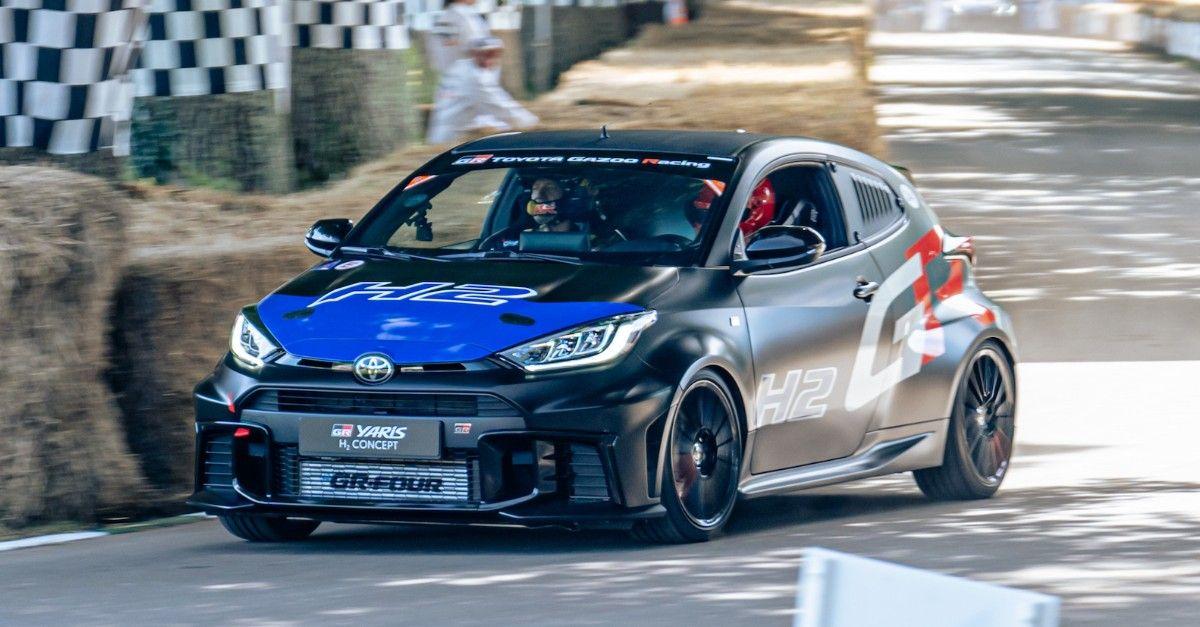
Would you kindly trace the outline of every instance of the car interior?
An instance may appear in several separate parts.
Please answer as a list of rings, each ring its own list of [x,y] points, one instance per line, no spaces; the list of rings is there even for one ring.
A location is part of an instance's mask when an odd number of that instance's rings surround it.
[[[591,252],[645,254],[681,252],[699,244],[700,231],[689,219],[686,211],[705,187],[703,179],[666,173],[614,168],[554,168],[532,167],[468,172],[456,177],[440,177],[422,188],[423,208],[397,224],[394,219],[380,229],[390,229],[389,244],[407,245],[410,240],[440,242],[450,248],[486,251],[504,249],[575,256]],[[804,164],[781,168],[768,175],[776,196],[776,209],[770,225],[806,226],[818,232],[826,240],[826,252],[847,246],[846,230],[834,185],[824,165]],[[561,232],[539,228],[527,210],[536,180],[553,179],[563,194],[556,202],[558,215],[568,223]],[[440,206],[460,208],[464,202],[490,205],[489,211],[481,215],[476,238],[467,241],[470,225],[441,218]],[[406,226],[417,226],[416,238],[407,232]]]
[[[776,193],[776,216],[770,225],[803,226],[814,229],[825,239],[827,252],[847,246],[847,237],[841,208],[832,179],[824,166],[814,164],[790,166],[776,170],[767,176]]]
[[[493,209],[484,240],[496,233],[519,234],[519,249],[523,251],[578,254],[593,251],[621,253],[669,252],[682,250],[697,241],[697,231],[685,218],[684,207],[694,198],[704,183],[699,179],[677,175],[630,170],[592,169],[582,172],[577,169],[551,169],[538,168],[512,171]],[[559,215],[572,224],[569,232],[538,231],[534,221],[524,210],[530,199],[534,182],[546,178],[556,181],[562,189],[563,197],[557,201]]]

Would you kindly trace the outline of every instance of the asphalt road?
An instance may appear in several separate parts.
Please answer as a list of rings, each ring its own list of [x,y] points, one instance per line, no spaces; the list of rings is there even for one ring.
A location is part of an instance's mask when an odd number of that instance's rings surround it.
[[[617,533],[403,527],[325,526],[309,543],[252,546],[227,536],[215,521],[0,554],[0,624],[160,624],[185,623],[468,624],[784,624],[793,619],[799,551],[812,544],[1062,596],[1065,624],[1193,624],[1200,609],[1200,469],[1194,463],[1200,431],[1193,408],[1200,404],[1200,363],[1161,360],[1196,358],[1200,335],[1192,332],[1200,296],[1196,241],[1200,216],[1200,75],[1176,64],[1094,43],[990,36],[879,36],[875,77],[881,88],[880,117],[891,135],[892,157],[920,172],[920,182],[953,230],[980,236],[983,283],[1018,319],[1024,363],[1017,458],[1001,496],[983,503],[926,503],[905,476],[743,503],[727,535],[713,544],[648,548]]]
[[[1169,63],[1151,55],[1124,53],[1122,43],[992,33],[909,34],[877,32],[873,39],[877,56],[871,75],[880,90],[879,121],[889,135],[890,159],[911,166],[924,193],[951,231],[978,236],[980,285],[1015,316],[1023,360],[1043,361],[1196,359],[1200,352],[1200,334],[1192,332],[1200,304],[1200,151],[1200,74],[1181,63]]]

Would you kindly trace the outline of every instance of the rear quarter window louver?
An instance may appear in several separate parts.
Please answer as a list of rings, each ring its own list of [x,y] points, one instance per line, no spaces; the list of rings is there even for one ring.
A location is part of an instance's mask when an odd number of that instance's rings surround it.
[[[901,211],[895,196],[885,183],[852,173],[853,188],[860,210],[860,215],[864,230],[861,237],[868,237],[884,229],[900,217]]]

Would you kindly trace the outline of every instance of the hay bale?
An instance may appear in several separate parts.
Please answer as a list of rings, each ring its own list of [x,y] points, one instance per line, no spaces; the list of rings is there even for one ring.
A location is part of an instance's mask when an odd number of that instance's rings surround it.
[[[154,178],[157,182],[221,188],[232,191],[262,191],[280,193],[292,190],[291,147],[286,115],[276,109],[276,92],[265,90],[252,92],[180,97],[143,97],[135,99],[131,132],[131,165],[139,177]]]
[[[0,165],[33,165],[62,168],[117,181],[124,173],[125,159],[114,155],[109,149],[80,154],[52,154],[32,148],[18,147],[0,148]]]
[[[197,255],[170,254],[130,262],[120,282],[114,312],[112,377],[132,449],[150,481],[161,489],[184,490],[192,486],[194,451],[192,390],[227,350],[229,333],[234,317],[243,305],[255,302],[317,260],[301,244],[302,233],[297,233],[293,248],[261,248],[239,252]]]
[[[294,140],[295,165],[302,185],[319,183],[342,176],[354,166],[386,154],[405,144],[415,127],[407,69],[409,52],[402,50],[371,50],[295,48],[292,53],[292,104],[291,127]]]
[[[54,169],[19,166],[0,168],[0,321],[0,424],[0,517],[2,525],[17,526],[43,520],[90,520],[106,509],[128,506],[142,496],[140,476],[126,446],[113,399],[104,380],[109,308],[125,245],[124,227],[128,201],[100,179]]]

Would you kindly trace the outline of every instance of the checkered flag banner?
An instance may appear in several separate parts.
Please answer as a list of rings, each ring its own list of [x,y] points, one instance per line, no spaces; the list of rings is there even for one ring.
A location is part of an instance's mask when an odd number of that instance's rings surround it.
[[[137,96],[190,96],[245,92],[287,88],[289,68],[286,44],[286,8],[280,0],[147,0],[147,20],[139,38],[141,49],[133,77]]]
[[[0,10],[0,147],[32,148],[54,154],[80,154],[113,146],[118,121],[128,118],[129,92],[123,81],[131,61],[133,36],[143,15],[138,7],[141,0],[5,0]]]
[[[401,50],[409,47],[408,31],[405,25],[403,0],[294,0],[291,4],[294,33],[293,45],[298,48],[354,49],[361,50]]]

